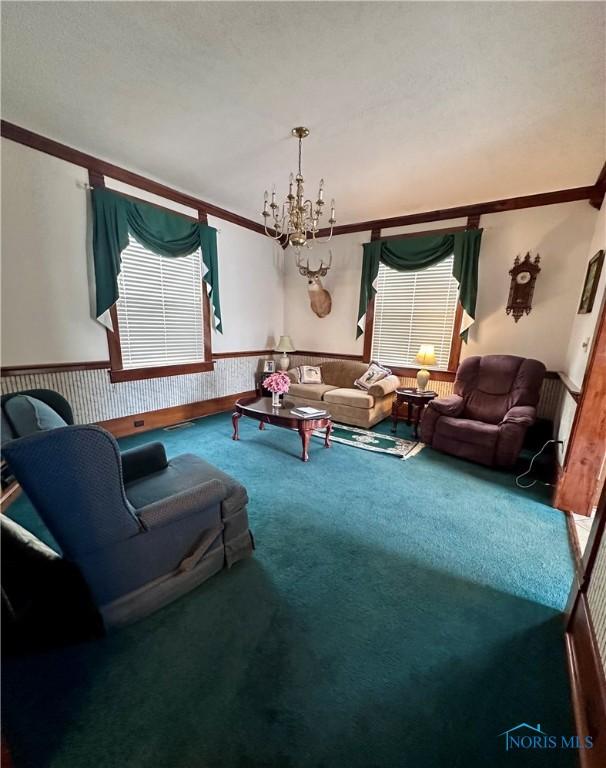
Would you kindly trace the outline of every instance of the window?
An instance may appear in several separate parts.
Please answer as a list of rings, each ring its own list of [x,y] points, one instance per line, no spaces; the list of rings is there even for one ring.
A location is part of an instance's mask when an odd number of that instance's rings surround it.
[[[202,281],[202,262],[200,250],[188,256],[172,258],[158,255],[148,250],[129,235],[129,244],[122,253],[122,264],[118,282],[120,298],[115,306],[114,318],[118,327],[119,342],[114,338],[119,347],[118,365],[114,364],[116,355],[112,354],[112,380],[117,381],[210,369],[213,364],[205,360],[205,337],[209,329],[205,319],[205,287]]]
[[[418,367],[415,357],[421,344],[430,344],[434,345],[437,362],[436,369],[448,370],[458,299],[458,283],[452,275],[453,255],[435,265],[424,270],[405,272],[396,271],[380,263],[374,309],[374,319],[372,339],[372,358],[384,364],[397,367]]]

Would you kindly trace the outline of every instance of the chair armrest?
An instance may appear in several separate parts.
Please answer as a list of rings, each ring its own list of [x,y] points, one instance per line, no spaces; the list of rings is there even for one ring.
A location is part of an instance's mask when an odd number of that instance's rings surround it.
[[[536,416],[536,408],[533,406],[515,406],[508,411],[500,424],[505,424],[509,423],[514,424],[520,424],[528,426],[534,423]]]
[[[228,494],[227,486],[221,481],[217,479],[213,479],[166,498],[154,502],[139,509],[137,513],[140,521],[145,529],[150,530],[169,524],[218,504],[224,500]]]
[[[427,407],[437,412],[441,415],[456,417],[463,411],[464,405],[464,401],[462,397],[458,395],[453,394],[448,396],[433,399],[429,403]]]
[[[153,442],[138,447],[121,452],[121,456],[123,479],[126,484],[134,480],[139,479],[153,473],[164,469],[168,466],[168,462],[163,444],[158,442]]]
[[[293,368],[286,371],[286,373],[292,383],[300,383],[300,379],[299,372],[298,368]]]
[[[399,377],[395,375],[389,375],[371,386],[368,391],[368,394],[377,397],[383,397],[394,392],[401,384]]]

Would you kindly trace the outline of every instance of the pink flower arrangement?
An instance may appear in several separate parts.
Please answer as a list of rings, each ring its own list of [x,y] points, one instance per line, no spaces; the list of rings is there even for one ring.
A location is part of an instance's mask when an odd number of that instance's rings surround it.
[[[287,374],[283,372],[275,372],[267,376],[263,381],[263,386],[269,391],[275,394],[286,394],[289,390],[290,384],[290,380]]]

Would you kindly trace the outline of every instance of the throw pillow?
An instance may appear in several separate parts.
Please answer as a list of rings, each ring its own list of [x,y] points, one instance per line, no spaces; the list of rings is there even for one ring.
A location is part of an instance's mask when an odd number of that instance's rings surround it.
[[[302,384],[322,384],[322,374],[320,366],[307,366],[303,365],[298,367],[299,375],[299,382]]]
[[[26,395],[16,395],[5,402],[3,407],[7,417],[17,437],[21,437],[67,425],[63,418],[48,405],[42,401]]]
[[[372,361],[365,373],[357,379],[354,383],[355,386],[366,391],[373,385],[390,375],[391,375],[391,370],[375,362]]]

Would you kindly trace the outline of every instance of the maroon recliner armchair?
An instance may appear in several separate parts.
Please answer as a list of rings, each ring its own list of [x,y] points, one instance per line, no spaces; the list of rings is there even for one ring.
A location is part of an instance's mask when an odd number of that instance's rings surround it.
[[[424,411],[420,431],[422,441],[438,450],[466,459],[490,466],[508,467],[514,464],[521,450],[527,428],[536,420],[536,408],[546,367],[537,360],[505,355],[470,356],[459,365],[454,385],[454,394],[432,400]]]

